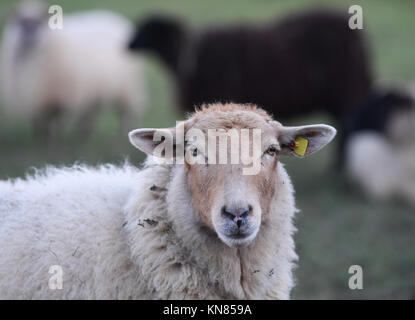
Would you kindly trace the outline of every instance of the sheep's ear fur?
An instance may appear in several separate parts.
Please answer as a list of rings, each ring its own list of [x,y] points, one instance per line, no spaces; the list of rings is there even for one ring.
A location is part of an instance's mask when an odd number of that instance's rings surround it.
[[[150,128],[145,128],[143,129],[138,129],[134,130],[129,133],[129,139],[132,145],[144,152],[150,155],[158,157],[164,157],[171,158],[175,155],[173,153],[175,145],[175,128],[154,129]]]
[[[299,126],[291,127],[279,126],[278,131],[278,138],[281,149],[281,154],[290,155],[298,157],[305,157],[319,150],[329,143],[336,135],[336,129],[330,126],[322,124],[318,124],[316,125]],[[296,141],[299,143],[305,143],[305,152],[296,152],[292,146]]]

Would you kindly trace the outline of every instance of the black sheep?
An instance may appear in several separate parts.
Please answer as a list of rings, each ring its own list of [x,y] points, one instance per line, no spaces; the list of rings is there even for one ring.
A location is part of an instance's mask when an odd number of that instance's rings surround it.
[[[329,10],[314,10],[288,16],[264,25],[251,26],[247,25],[216,27],[194,32],[179,20],[171,17],[153,17],[138,26],[137,31],[129,46],[133,50],[145,50],[157,54],[165,63],[177,78],[180,106],[189,112],[202,103],[217,102],[254,103],[264,108],[280,119],[296,117],[318,110],[326,111],[338,119],[349,109],[363,102],[371,87],[371,75],[365,43],[362,37],[362,30],[351,30],[348,25],[348,15]]]

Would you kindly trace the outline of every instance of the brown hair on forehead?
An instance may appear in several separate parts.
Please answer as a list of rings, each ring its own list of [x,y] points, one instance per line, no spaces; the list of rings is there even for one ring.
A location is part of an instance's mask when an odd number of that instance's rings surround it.
[[[215,112],[224,112],[243,111],[247,111],[254,112],[262,116],[268,120],[271,120],[271,118],[266,111],[252,104],[244,104],[226,103],[224,104],[219,103],[215,104],[203,104],[200,108],[196,109],[192,116],[196,116],[202,114],[210,113]]]
[[[193,113],[189,115],[188,119],[187,129],[194,126],[201,129],[217,129],[224,128],[222,129],[241,128],[257,128],[262,127],[272,120],[271,116],[264,110],[252,104],[239,104],[229,103],[223,104],[217,103],[219,104],[213,104],[203,105]]]

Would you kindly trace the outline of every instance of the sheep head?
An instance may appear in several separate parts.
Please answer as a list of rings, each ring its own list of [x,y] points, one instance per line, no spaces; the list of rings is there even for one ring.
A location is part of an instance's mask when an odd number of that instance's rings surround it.
[[[187,185],[191,194],[193,206],[203,225],[214,231],[223,242],[230,246],[248,244],[256,237],[262,223],[267,219],[274,199],[278,194],[277,181],[279,177],[277,168],[279,155],[306,156],[320,149],[332,140],[336,133],[335,129],[326,125],[315,125],[295,127],[287,127],[274,120],[264,111],[254,106],[230,104],[216,104],[205,107],[193,114],[188,120],[181,123],[175,128],[163,129],[138,129],[131,132],[129,136],[132,144],[150,155],[161,158],[175,166],[181,165],[185,168]]]
[[[24,0],[15,5],[8,18],[8,23],[14,26],[18,33],[22,48],[27,49],[36,44],[39,39],[41,33],[47,25],[48,17],[47,5],[43,1],[31,0]]]
[[[128,49],[132,51],[146,51],[157,54],[161,60],[174,70],[178,68],[179,60],[184,41],[186,41],[186,29],[183,23],[178,19],[172,17],[162,16],[153,16],[143,22],[138,24],[135,32],[129,42]]]

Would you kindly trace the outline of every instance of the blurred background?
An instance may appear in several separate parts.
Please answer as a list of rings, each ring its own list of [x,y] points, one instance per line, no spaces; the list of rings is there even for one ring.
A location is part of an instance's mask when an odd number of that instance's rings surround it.
[[[295,274],[298,283],[291,296],[296,299],[415,299],[415,210],[411,201],[402,201],[393,197],[372,197],[350,178],[346,171],[336,166],[338,147],[335,142],[319,153],[305,159],[282,158],[293,181],[296,191],[297,207],[302,211],[295,217],[298,230],[296,237],[297,251],[300,258]],[[176,121],[184,118],[183,110],[177,106],[176,84],[174,76],[155,55],[144,52],[128,58],[127,70],[133,65],[139,69],[134,75],[116,74],[124,65],[110,72],[116,77],[137,77],[130,91],[132,95],[135,89],[140,96],[131,98],[141,111],[133,116],[124,113],[121,102],[108,102],[109,106],[96,111],[94,120],[87,119],[81,126],[77,120],[66,121],[61,139],[49,143],[37,138],[34,129],[33,119],[16,115],[0,103],[0,179],[19,177],[31,172],[33,167],[42,167],[46,164],[69,165],[75,162],[83,162],[94,165],[107,162],[121,163],[127,159],[138,166],[145,156],[130,145],[126,133],[128,129],[143,127],[165,127],[175,125]],[[298,0],[286,1],[257,0],[199,1],[187,0],[165,1],[160,0],[80,1],[57,1],[52,2],[61,6],[64,14],[63,26],[65,30],[65,14],[86,10],[104,9],[119,13],[134,23],[144,21],[149,15],[167,13],[181,18],[193,28],[200,28],[211,25],[239,23],[260,23],[280,18],[307,8],[337,8],[347,14],[349,6],[355,4],[362,6],[364,27],[370,62],[375,81],[410,85],[415,77],[415,2],[410,0],[320,1]],[[316,123],[326,123],[338,126],[338,119],[318,110],[310,115],[300,113],[286,123],[296,125]],[[360,265],[363,269],[364,290],[350,290],[348,286],[349,277],[348,270],[351,265]],[[3,0],[0,5],[1,28],[2,32],[16,1]],[[123,117],[135,121],[123,127]],[[81,69],[94,68],[86,63]]]

